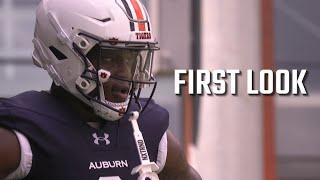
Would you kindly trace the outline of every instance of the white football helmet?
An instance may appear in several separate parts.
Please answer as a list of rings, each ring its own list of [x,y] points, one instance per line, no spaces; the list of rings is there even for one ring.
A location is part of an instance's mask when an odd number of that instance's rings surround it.
[[[152,97],[156,87],[156,82],[152,74],[152,64],[154,51],[159,49],[151,30],[150,19],[146,10],[140,0],[42,0],[37,8],[35,29],[33,43],[34,43],[33,60],[36,65],[46,70],[56,85],[60,86],[94,109],[96,114],[105,119],[113,121],[120,119],[127,110],[132,100],[139,105],[141,112],[145,108]],[[141,90],[146,86],[153,86],[149,99],[143,108],[139,101]],[[122,75],[111,68],[118,68],[123,65],[116,64],[119,62],[124,63],[127,69],[125,75]],[[116,81],[115,85],[106,90],[106,85],[112,83],[112,81]],[[117,100],[104,93],[110,93],[121,98]],[[113,63],[114,67],[109,63]]]

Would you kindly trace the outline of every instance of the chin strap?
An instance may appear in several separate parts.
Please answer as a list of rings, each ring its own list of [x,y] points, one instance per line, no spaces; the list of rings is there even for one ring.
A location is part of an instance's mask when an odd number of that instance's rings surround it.
[[[138,180],[159,180],[158,174],[154,172],[159,171],[159,168],[155,162],[150,162],[149,156],[147,150],[144,140],[143,136],[139,128],[137,121],[139,117],[139,112],[135,111],[134,111],[129,114],[131,114],[129,120],[131,122],[133,130],[133,134],[135,139],[136,144],[140,159],[141,164],[132,169],[131,175],[135,174],[139,172],[139,175]]]

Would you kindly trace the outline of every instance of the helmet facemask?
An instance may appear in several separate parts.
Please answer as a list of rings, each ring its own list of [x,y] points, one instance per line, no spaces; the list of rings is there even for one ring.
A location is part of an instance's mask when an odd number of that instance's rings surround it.
[[[128,111],[129,107],[132,103],[136,103],[140,112],[143,112],[149,103],[154,93],[156,86],[156,82],[152,74],[152,64],[154,51],[160,49],[156,47],[156,43],[132,42],[114,40],[102,41],[95,39],[97,42],[95,46],[85,55],[77,44],[73,44],[74,49],[84,62],[85,68],[83,72],[76,83],[76,87],[81,94],[89,101],[96,114],[104,119],[112,121],[120,119]],[[142,90],[148,88],[150,89],[147,102],[142,104],[140,100],[142,95]],[[89,38],[93,38],[86,35]]]

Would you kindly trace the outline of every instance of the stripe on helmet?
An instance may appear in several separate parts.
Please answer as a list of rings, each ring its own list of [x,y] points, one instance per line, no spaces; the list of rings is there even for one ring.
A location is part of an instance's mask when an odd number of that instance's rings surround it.
[[[127,3],[129,8],[130,8],[131,13],[133,17],[132,19],[137,20],[137,16],[133,6],[131,2],[131,0],[126,0]],[[134,24],[135,30],[138,31],[139,31],[139,28],[138,23],[137,23],[133,21],[132,21]]]
[[[137,1],[140,6],[141,9],[145,20],[148,20],[148,22],[146,22],[147,26],[147,31],[150,31],[150,26],[149,19],[150,19],[146,10],[146,9],[140,0]]]
[[[146,17],[145,19],[142,11],[142,8],[138,2],[136,1],[138,0],[130,0],[135,12],[136,16],[137,16],[137,20],[146,20]],[[146,27],[145,29],[145,23],[138,23],[139,32],[140,31],[145,31]]]
[[[133,16],[129,6],[126,0],[121,0],[125,8],[128,15],[132,18],[133,18]],[[134,23],[130,21],[130,29],[131,31],[135,31],[135,27]]]

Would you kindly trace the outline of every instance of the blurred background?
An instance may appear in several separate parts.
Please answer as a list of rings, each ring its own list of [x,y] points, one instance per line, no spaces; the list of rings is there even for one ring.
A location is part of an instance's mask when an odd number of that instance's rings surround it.
[[[316,0],[222,0],[143,0],[151,16],[153,27],[161,46],[161,50],[156,57],[156,72],[159,83],[155,96],[158,102],[170,111],[170,128],[184,147],[190,163],[197,169],[205,180],[217,179],[222,180],[320,180],[320,119],[320,80],[320,53],[319,49],[320,35],[320,13],[318,9],[320,5],[320,1]],[[52,82],[46,72],[33,66],[31,58],[33,33],[35,18],[35,9],[39,0],[0,0],[0,97],[9,97],[27,90],[48,90]],[[241,69],[243,78],[247,69],[253,69],[257,71],[264,68],[279,69],[307,69],[309,73],[306,83],[309,96],[246,96],[246,83],[240,80],[238,96],[205,96],[174,95],[174,80],[173,75],[174,69],[187,69]]]

